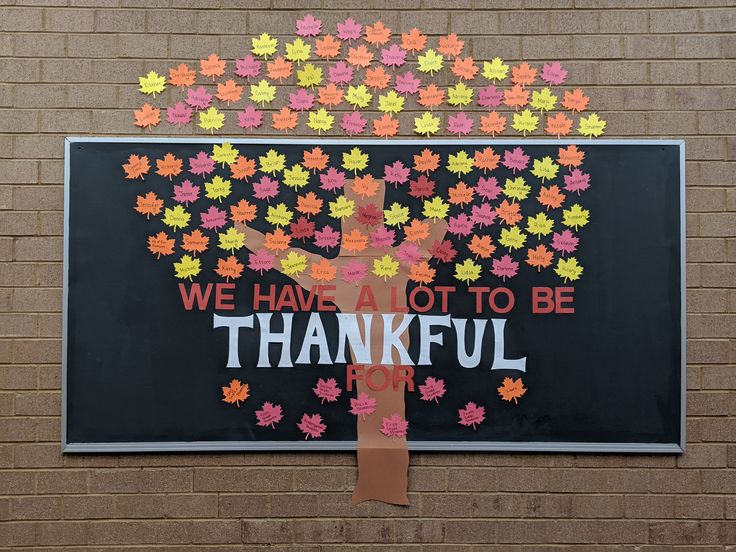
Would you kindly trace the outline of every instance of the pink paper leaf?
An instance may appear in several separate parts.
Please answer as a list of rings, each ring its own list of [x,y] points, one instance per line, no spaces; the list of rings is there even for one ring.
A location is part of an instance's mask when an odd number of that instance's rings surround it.
[[[274,429],[276,424],[283,418],[282,409],[281,405],[275,405],[270,402],[264,402],[261,408],[255,411],[257,419],[257,425],[263,427],[270,427]]]
[[[309,415],[305,413],[300,421],[297,425],[300,430],[305,434],[305,440],[311,437],[316,438],[321,437],[326,429],[326,425],[322,421],[320,414]]]
[[[424,384],[418,386],[421,396],[421,400],[430,401],[434,400],[438,404],[438,399],[442,397],[446,392],[444,380],[440,379],[435,379],[434,377],[428,376],[425,380]]]
[[[473,223],[478,225],[481,228],[492,225],[497,215],[494,209],[487,203],[483,202],[479,205],[473,205],[471,212],[471,219]]]
[[[409,177],[410,171],[399,159],[391,165],[384,165],[384,178],[385,182],[394,184],[397,188],[399,184],[403,184],[407,182]]]
[[[333,167],[329,167],[326,172],[320,174],[320,188],[324,190],[331,191],[342,189],[344,187],[346,174],[342,171],[340,171]]]
[[[337,247],[340,241],[341,233],[328,226],[324,226],[322,229],[315,231],[313,243],[318,247],[327,251],[333,247]]]
[[[322,29],[322,21],[317,19],[309,13],[301,19],[296,21],[296,33],[298,36],[307,37],[319,35]]]
[[[464,112],[461,112],[456,115],[450,115],[448,118],[447,131],[453,134],[460,136],[469,134],[472,130],[474,122],[472,118],[468,117]]]
[[[178,125],[180,127],[185,124],[188,124],[192,119],[192,109],[183,102],[181,101],[172,106],[167,108],[167,122]]]
[[[479,90],[477,103],[481,107],[493,108],[501,105],[503,97],[503,91],[498,89],[493,85],[489,85],[486,87]]]
[[[519,267],[519,263],[515,261],[508,255],[504,255],[499,259],[493,259],[491,273],[496,276],[501,278],[505,282],[506,278],[510,278],[516,275]]]
[[[270,200],[278,196],[279,192],[279,183],[265,174],[259,181],[253,183],[254,197],[260,200],[265,200],[270,203]]]
[[[590,175],[581,171],[578,169],[574,169],[570,175],[565,175],[564,180],[565,184],[564,189],[570,192],[576,192],[579,196],[581,191],[587,190],[590,186]]]
[[[188,172],[200,176],[204,176],[212,173],[215,169],[215,162],[205,151],[201,151],[194,157],[190,157],[189,160],[190,167]]]
[[[352,81],[354,73],[354,69],[344,61],[339,61],[333,66],[329,67],[328,72],[328,80],[333,83],[338,85],[342,84],[346,84]]]
[[[214,230],[216,231],[223,227],[227,224],[227,215],[226,211],[217,209],[215,206],[210,206],[208,210],[200,213],[201,221],[201,227],[210,230]]]
[[[342,267],[341,271],[342,279],[345,283],[353,284],[357,284],[363,280],[366,276],[368,271],[368,268],[366,264],[356,259],[352,259]]]
[[[315,95],[300,87],[295,93],[289,93],[289,107],[296,111],[305,111],[310,109],[313,107],[315,99]]]
[[[351,398],[350,400],[351,408],[349,412],[355,415],[360,415],[364,421],[365,417],[372,414],[376,411],[376,404],[377,400],[364,392],[360,392],[357,398]]]
[[[478,195],[487,200],[493,200],[497,198],[502,191],[501,187],[498,184],[496,177],[480,177],[477,185],[475,189]]]
[[[358,23],[352,18],[348,18],[343,22],[337,24],[337,37],[341,40],[345,40],[350,41],[360,39],[362,32],[362,24]]]
[[[189,88],[185,101],[188,105],[197,110],[202,109],[206,109],[211,106],[213,95],[206,91],[208,90],[204,86],[200,86],[195,89]]]
[[[254,129],[260,127],[263,121],[263,113],[254,106],[249,104],[243,111],[237,112],[238,126],[245,129]]]
[[[319,377],[317,384],[313,389],[313,392],[320,398],[322,403],[326,402],[335,402],[343,390],[339,387],[335,378],[329,378],[326,380]]]
[[[579,238],[573,235],[571,231],[566,229],[560,233],[554,232],[551,245],[553,249],[562,253],[562,255],[574,252],[577,248],[579,242]]]
[[[514,175],[518,169],[520,171],[526,169],[530,160],[530,156],[526,155],[521,147],[517,147],[512,150],[505,150],[504,157],[502,163],[506,168],[511,169]]]
[[[235,74],[239,77],[248,79],[258,77],[261,71],[262,66],[262,62],[258,60],[252,55],[247,55],[244,59],[235,59]]]
[[[545,63],[540,74],[541,79],[551,85],[559,85],[563,84],[567,76],[567,72],[558,61],[550,63]]]
[[[354,111],[343,114],[340,123],[341,128],[345,131],[345,133],[351,136],[354,134],[359,134],[364,132],[368,122],[358,111]]]
[[[459,418],[459,424],[465,426],[471,426],[476,430],[476,426],[485,420],[485,407],[476,405],[474,402],[468,402],[464,408],[458,410]]]
[[[382,225],[369,234],[370,243],[373,248],[388,248],[392,247],[396,239],[394,230],[390,230]]]
[[[410,70],[404,73],[396,76],[396,81],[395,88],[396,92],[406,95],[410,94],[412,95],[418,93],[421,83],[420,79],[416,78]]]
[[[388,417],[382,417],[382,425],[380,431],[385,435],[391,437],[402,437],[406,436],[408,429],[408,423],[399,413],[395,413]]]
[[[199,198],[200,190],[201,190],[200,186],[194,186],[192,182],[187,179],[182,182],[181,185],[174,185],[174,192],[173,199],[179,203],[183,203],[187,206],[195,201]]]
[[[407,52],[397,44],[393,44],[388,48],[381,49],[381,63],[389,67],[395,68],[403,66],[406,61]]]
[[[469,216],[465,213],[461,213],[456,216],[449,217],[447,231],[452,234],[459,237],[464,237],[470,235],[473,230],[473,222]]]
[[[271,270],[274,266],[275,256],[264,248],[261,248],[256,251],[249,254],[248,268],[263,275],[265,271]]]
[[[410,242],[403,242],[398,248],[395,255],[402,265],[406,266],[410,266],[416,263],[421,259],[422,255],[417,245]]]

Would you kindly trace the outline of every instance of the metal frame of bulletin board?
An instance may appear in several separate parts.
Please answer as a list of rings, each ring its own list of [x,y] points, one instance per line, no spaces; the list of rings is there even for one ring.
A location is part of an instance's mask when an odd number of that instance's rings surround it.
[[[67,353],[69,301],[69,216],[70,194],[70,150],[75,143],[82,142],[201,144],[254,144],[277,145],[281,144],[336,145],[426,145],[479,146],[530,145],[554,146],[575,144],[591,148],[609,145],[644,146],[676,146],[679,151],[679,196],[680,344],[680,443],[547,442],[543,441],[526,442],[504,441],[485,442],[465,441],[408,441],[408,449],[416,451],[483,451],[593,453],[654,453],[675,454],[685,452],[686,387],[686,291],[685,270],[686,252],[685,227],[685,146],[683,140],[548,140],[544,139],[506,140],[384,140],[332,139],[287,139],[265,138],[256,139],[228,138],[84,137],[68,137],[65,141],[63,308],[61,445],[64,453],[174,452],[179,451],[278,451],[301,450],[317,451],[336,450],[356,450],[356,441],[195,441],[163,442],[69,442],[67,438],[68,364]]]

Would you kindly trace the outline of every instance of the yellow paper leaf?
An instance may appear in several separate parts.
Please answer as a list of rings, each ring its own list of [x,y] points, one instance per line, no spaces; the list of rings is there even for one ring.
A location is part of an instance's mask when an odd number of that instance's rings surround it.
[[[211,107],[205,111],[199,111],[199,119],[198,126],[205,130],[210,130],[211,133],[223,127],[225,115],[217,110],[215,107]]]
[[[153,95],[154,99],[157,93],[163,92],[165,88],[166,80],[164,76],[158,75],[155,71],[151,71],[144,77],[139,77],[139,91],[145,94]]]

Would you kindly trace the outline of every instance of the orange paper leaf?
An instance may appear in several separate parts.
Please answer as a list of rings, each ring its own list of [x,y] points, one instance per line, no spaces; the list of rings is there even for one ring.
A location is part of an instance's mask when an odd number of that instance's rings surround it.
[[[182,159],[177,158],[171,153],[166,153],[163,159],[157,159],[156,162],[157,167],[156,174],[157,174],[163,177],[167,177],[171,180],[175,176],[179,175],[182,171],[182,166],[183,162]]]
[[[232,174],[232,178],[239,180],[244,180],[247,182],[249,178],[255,174],[256,170],[256,163],[254,159],[250,159],[241,155],[237,157],[236,161],[229,166]]]
[[[183,234],[182,239],[183,237],[182,249],[196,256],[197,253],[203,253],[207,248],[210,240],[208,236],[204,235],[198,228],[187,234]]]
[[[468,245],[469,250],[474,254],[476,259],[481,258],[486,259],[490,258],[497,248],[492,242],[492,238],[486,235],[482,236],[474,235]]]
[[[415,53],[421,51],[425,48],[427,40],[427,35],[422,34],[418,28],[412,28],[409,33],[402,33],[401,37],[402,37],[401,45],[403,49],[410,51]]]
[[[230,279],[236,279],[241,276],[244,268],[243,264],[239,262],[235,256],[230,256],[226,259],[219,258],[217,266],[214,270],[218,275],[224,278],[229,282]],[[238,400],[245,400],[247,397],[247,391],[248,387],[246,384],[245,389],[245,396]]]
[[[147,156],[139,156],[135,154],[131,154],[128,159],[128,162],[122,165],[122,167],[126,174],[126,179],[134,179],[139,178],[143,179],[150,169],[149,161]]]
[[[426,147],[419,155],[413,155],[414,163],[414,170],[417,172],[423,172],[427,174],[436,170],[439,166],[440,158],[439,154],[434,153]]]
[[[272,113],[272,118],[273,122],[272,127],[276,130],[280,130],[287,131],[296,128],[298,121],[298,114],[287,107],[283,107],[279,112]]]
[[[564,113],[560,112],[554,115],[548,115],[546,121],[545,132],[550,135],[554,135],[558,137],[568,135],[572,129],[573,119],[568,118]]]
[[[301,213],[307,216],[315,215],[319,214],[323,206],[323,200],[317,197],[315,193],[310,191],[304,196],[298,196],[296,210]]]
[[[502,133],[505,130],[507,121],[505,116],[500,115],[497,111],[493,111],[481,117],[481,123],[480,128],[483,133],[494,135]]]
[[[315,172],[315,173],[320,170],[324,170],[327,166],[329,160],[329,156],[323,152],[323,150],[319,147],[315,147],[310,151],[304,150],[302,165],[306,168]]]
[[[399,125],[398,119],[393,118],[387,113],[381,117],[373,120],[372,124],[373,126],[373,135],[381,137],[390,137],[394,136],[398,133]]]
[[[377,21],[373,26],[369,25],[366,25],[365,30],[365,41],[375,46],[382,45],[388,42],[391,36],[391,29],[385,27],[381,21]]]
[[[431,109],[439,106],[444,102],[445,96],[445,91],[441,89],[434,84],[431,84],[424,88],[419,89],[419,96],[418,103],[423,106]]]
[[[537,70],[531,67],[527,62],[523,62],[518,66],[512,67],[512,76],[511,81],[515,84],[524,87],[532,84],[536,78]]]
[[[476,150],[474,157],[474,166],[486,173],[486,171],[491,171],[497,168],[501,159],[500,155],[495,153],[495,152],[491,147],[487,147],[482,150]]]
[[[382,65],[380,65],[374,68],[368,68],[366,71],[364,82],[367,87],[374,89],[384,89],[388,87],[391,80],[391,76]]]
[[[509,377],[503,378],[502,386],[498,387],[497,389],[503,400],[511,402],[512,399],[517,405],[519,403],[517,399],[524,395],[527,389],[523,387],[523,383],[521,378],[514,380]]]
[[[460,58],[459,57],[455,59],[451,69],[452,73],[461,79],[468,80],[473,80],[479,71],[479,67],[475,65],[474,61],[472,57]]]
[[[231,78],[224,83],[217,83],[217,92],[216,96],[220,101],[227,102],[228,106],[232,102],[237,102],[242,97],[243,87],[235,83]]]
[[[142,128],[149,128],[158,125],[160,122],[160,108],[155,108],[147,103],[140,109],[134,111],[135,125]]]
[[[224,75],[226,62],[220,59],[217,54],[213,53],[206,59],[200,59],[200,72],[203,76],[212,77],[213,81],[218,77]]]
[[[222,387],[223,395],[223,401],[230,404],[235,404],[238,408],[240,402],[246,400],[249,396],[249,385],[241,383],[238,379],[233,379],[227,387]]]
[[[192,86],[196,79],[196,73],[194,70],[190,69],[188,65],[182,63],[177,68],[169,68],[169,83],[173,86],[185,87]]]
[[[257,215],[257,206],[242,198],[237,204],[230,206],[231,218],[233,221],[245,224],[254,220]]]
[[[281,82],[285,79],[291,76],[293,69],[293,64],[285,59],[283,56],[278,56],[272,61],[267,63],[267,74],[269,79]]]
[[[324,38],[315,40],[315,55],[328,59],[339,56],[341,48],[341,41],[337,40],[331,35],[326,35]]]
[[[164,256],[173,254],[175,241],[173,238],[169,238],[166,232],[161,231],[158,234],[148,237],[148,248],[150,252],[156,255],[158,260],[163,254]]]

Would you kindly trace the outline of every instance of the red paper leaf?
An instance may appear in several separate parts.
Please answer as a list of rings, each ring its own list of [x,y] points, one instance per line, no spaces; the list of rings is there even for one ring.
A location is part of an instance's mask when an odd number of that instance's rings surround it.
[[[335,378],[330,378],[326,379],[319,378],[316,385],[313,389],[313,392],[320,398],[322,403],[326,402],[335,402],[343,390],[339,387]]]
[[[399,413],[395,413],[388,417],[382,417],[382,425],[380,431],[385,435],[391,437],[402,437],[406,436],[408,429],[408,423]]]
[[[257,425],[263,427],[269,427],[273,429],[275,428],[275,424],[279,423],[283,417],[281,405],[275,405],[270,402],[264,402],[261,408],[255,411],[257,419]]]
[[[300,430],[305,434],[305,440],[311,437],[316,438],[321,437],[326,429],[326,425],[322,421],[320,414],[309,415],[305,413],[300,421],[297,425]]]
[[[437,404],[440,398],[444,395],[446,391],[445,387],[444,380],[435,378],[431,376],[427,376],[423,385],[419,385],[418,388],[421,394],[421,400],[430,401],[434,400]]]
[[[360,415],[364,421],[365,417],[372,414],[376,411],[376,404],[377,400],[366,393],[362,392],[355,398],[350,399],[351,408],[349,412],[355,415]]]
[[[464,408],[458,410],[459,417],[460,419],[458,423],[464,426],[473,426],[471,427],[476,430],[476,426],[485,420],[485,407],[476,405],[474,402],[468,402]]]

